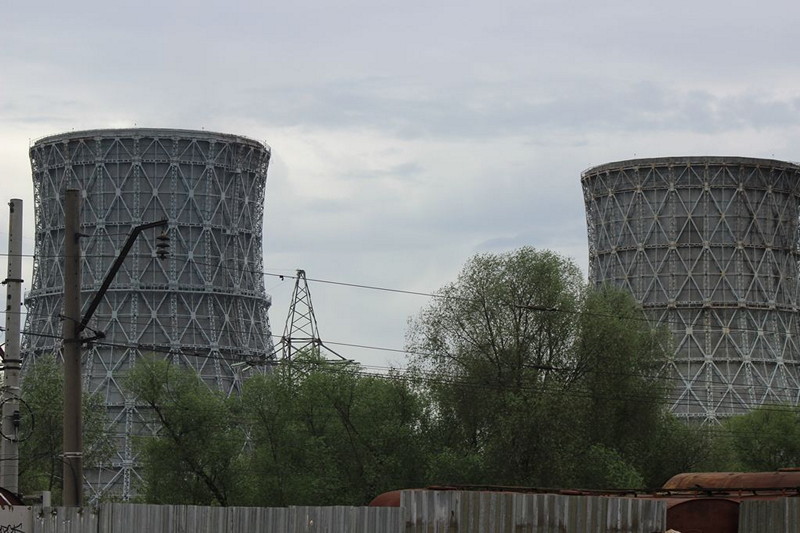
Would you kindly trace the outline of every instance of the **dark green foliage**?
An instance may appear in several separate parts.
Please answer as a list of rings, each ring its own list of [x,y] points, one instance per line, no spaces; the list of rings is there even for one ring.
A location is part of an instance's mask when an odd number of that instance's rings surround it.
[[[210,390],[194,372],[162,360],[147,358],[138,361],[127,377],[128,388],[142,402],[150,407],[153,420],[160,429],[159,437],[140,437],[139,442],[143,466],[142,470],[145,483],[142,489],[145,500],[152,503],[175,504],[227,505],[244,497],[246,488],[242,483],[246,464],[242,453],[245,442],[245,431],[230,401],[226,400],[220,393]]]
[[[281,365],[268,374],[255,376],[248,380],[241,398],[226,399],[209,389],[193,371],[154,360],[139,361],[129,377],[129,388],[143,401],[152,407],[155,418],[162,427],[158,437],[140,439],[144,481],[144,501],[155,503],[280,506],[301,505],[367,504],[376,494],[399,487],[419,485],[424,461],[418,430],[421,409],[418,400],[404,381],[396,376],[381,377],[360,375],[358,365],[329,363],[319,360],[301,358],[290,367]]]
[[[726,421],[723,427],[727,434],[725,438],[736,467],[745,471],[773,471],[780,468],[800,466],[800,408],[780,405],[764,405],[747,414],[734,417]]]
[[[64,381],[62,364],[53,356],[41,356],[26,370],[21,388],[21,396],[31,410],[21,409],[21,428],[34,428],[29,437],[20,442],[19,479],[20,492],[26,495],[45,490],[51,491],[54,503],[61,500],[63,432]],[[84,467],[98,466],[107,460],[113,452],[113,445],[106,430],[107,418],[102,398],[84,393],[83,400],[83,425]]]
[[[384,376],[367,375],[357,364],[327,362],[310,353],[247,380],[239,398],[226,399],[210,391],[193,372],[153,361],[140,362],[129,381],[137,396],[152,406],[163,427],[159,436],[142,442],[146,500],[165,503],[205,503],[265,506],[363,504],[384,491],[438,484],[510,485],[612,489],[656,487],[676,473],[725,462],[730,455],[706,428],[687,427],[668,412],[665,398],[669,387],[661,372],[667,359],[669,334],[651,329],[632,297],[616,289],[589,290],[575,264],[553,253],[526,248],[502,255],[479,255],[469,260],[456,282],[445,287],[409,326],[408,349],[415,354],[407,373]]]
[[[467,263],[457,281],[441,290],[437,299],[412,322],[409,334],[409,350],[418,354],[412,364],[434,406],[430,437],[439,451],[429,462],[432,481],[442,483],[465,480],[475,483],[513,485],[619,487],[632,483],[640,487],[650,481],[647,460],[658,446],[657,437],[665,417],[666,383],[659,373],[666,359],[666,335],[652,331],[630,296],[616,289],[588,290],[575,264],[550,252],[524,248],[507,254],[476,256]],[[460,456],[476,468],[455,469]]]
[[[658,474],[653,472],[652,457],[664,451],[663,428],[670,420],[665,408],[669,384],[660,373],[667,356],[663,347],[669,344],[668,331],[652,331],[641,310],[628,294],[616,289],[605,287],[587,294],[579,320],[580,325],[576,350],[576,380],[572,390],[580,397],[578,409],[583,417],[581,424],[585,429],[590,449],[611,451],[638,473],[640,483],[634,487],[659,486]],[[615,477],[612,473],[608,480],[611,486],[620,487]],[[595,478],[587,478],[583,485],[596,485]]]
[[[580,388],[576,387],[585,397],[586,404],[584,408],[589,437],[592,442],[627,453],[640,448],[649,437],[655,434],[661,421],[657,415],[664,405],[668,390],[664,379],[659,374],[667,356],[661,346],[667,342],[652,332],[643,314],[629,295],[618,290],[604,288],[587,296],[580,319],[580,331],[576,357]]]
[[[595,489],[643,487],[645,483],[641,474],[632,464],[624,459],[620,453],[613,448],[609,448],[601,444],[592,444],[586,451],[581,462],[580,470],[581,488]]]
[[[663,413],[661,421],[655,431],[652,444],[645,449],[637,463],[646,481],[646,487],[660,487],[671,477],[677,473],[702,471],[731,470],[715,442],[718,428],[691,424],[679,419],[671,413]]]
[[[561,463],[539,460],[548,454],[560,454],[562,450],[553,447],[555,435],[563,430],[569,433],[569,425],[546,414],[559,409],[560,399],[571,378],[571,372],[563,367],[572,364],[572,346],[577,327],[573,314],[578,308],[584,288],[579,271],[575,265],[549,252],[538,252],[527,248],[513,254],[476,256],[467,263],[455,284],[446,286],[412,324],[409,333],[409,350],[418,354],[412,364],[433,404],[438,428],[432,428],[431,436],[439,440],[433,447],[441,451],[431,465],[431,473],[450,469],[436,463],[437,457],[449,461],[455,456],[481,456],[482,467],[471,482],[510,484],[533,481],[547,483],[557,476]],[[544,433],[534,428],[544,424],[553,429],[552,433]],[[452,482],[446,478],[437,482]]]
[[[261,505],[305,504],[323,505],[336,504],[364,504],[381,492],[404,486],[415,486],[421,482],[423,458],[418,432],[421,409],[418,399],[399,376],[382,377],[361,375],[357,365],[306,359],[293,362],[290,375],[288,367],[279,367],[272,373],[247,381],[243,397],[244,410],[253,422],[253,471],[257,473],[255,491]]]

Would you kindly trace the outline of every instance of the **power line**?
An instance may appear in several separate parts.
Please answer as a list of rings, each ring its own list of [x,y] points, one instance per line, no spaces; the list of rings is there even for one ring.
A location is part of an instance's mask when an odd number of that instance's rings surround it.
[[[124,342],[94,341],[93,344],[119,348],[132,349],[143,351],[158,351],[166,353],[180,354],[188,356],[207,357],[211,351],[196,351],[168,348],[163,345],[135,342]],[[378,351],[416,355],[423,357],[433,357],[441,354],[433,352],[382,347],[348,342],[325,341],[327,344]],[[200,334],[205,334],[209,332],[218,333],[229,333],[248,334],[253,332],[249,330],[241,330],[234,327],[226,328],[209,328],[204,326],[192,324],[189,329]],[[665,376],[658,374],[648,375],[616,372],[612,374],[622,378],[631,376],[663,379],[680,383],[687,380],[681,377]],[[116,318],[117,323],[128,325],[135,325],[143,328],[149,326],[149,321],[141,321],[123,320]],[[702,379],[692,379],[692,383],[702,384],[725,385],[724,382]],[[63,340],[61,336],[26,331],[25,334]],[[552,367],[551,370],[564,372],[577,371],[576,367],[562,367]],[[773,385],[772,389],[796,390],[793,386],[779,387]],[[280,336],[272,334],[273,339],[280,340]],[[225,361],[239,360],[222,357]],[[0,326],[0,331],[6,329]],[[182,328],[185,334],[187,328]],[[769,364],[770,360],[763,362]],[[603,374],[607,372],[599,372]]]
[[[467,381],[464,375],[451,372],[434,372],[430,371],[386,368],[391,374],[359,371],[359,375],[387,378],[399,377],[403,379],[409,378],[420,379],[427,384],[448,385],[454,385],[485,390],[495,390],[508,388],[508,384],[504,382],[493,382],[476,378]],[[119,343],[100,341],[96,341],[92,343],[101,346],[192,357],[197,357],[220,360],[229,364],[242,361],[242,359],[234,357],[227,357],[206,352],[196,352],[184,349],[176,349],[165,346],[140,343]],[[591,372],[614,377],[637,377],[647,380],[682,381],[682,378],[674,378],[657,374],[629,373],[614,371],[599,371],[595,369]],[[695,405],[701,400],[693,400],[689,398],[674,398],[685,391],[667,391],[674,396],[666,400],[674,406],[687,405]],[[728,407],[737,409],[741,408],[742,402],[728,395],[726,402]],[[633,401],[653,397],[650,395],[646,396],[628,395],[628,399]],[[565,372],[576,370],[570,367],[550,367],[554,370]],[[720,385],[725,384],[706,380],[693,380],[694,383],[708,383]],[[278,352],[272,351],[261,364],[267,363]],[[781,389],[796,390],[797,387],[781,387],[771,386],[773,390]],[[531,390],[538,389],[533,385],[522,389]],[[259,361],[251,361],[252,365],[258,366]],[[549,394],[555,394],[555,391],[545,390]],[[341,345],[351,345],[347,343],[334,343]],[[758,406],[759,403],[745,405]]]
[[[425,297],[444,300],[452,300],[469,301],[480,303],[480,300],[434,292],[415,291],[388,287],[314,278],[307,278],[307,281],[330,285]],[[609,318],[636,320],[651,324],[681,326],[687,326],[686,321],[672,320],[662,320],[648,317],[624,316],[610,314],[594,313],[583,310],[567,310],[554,307],[508,303],[503,303],[504,306],[527,310],[562,313]],[[238,273],[249,273],[257,275],[275,277],[282,280],[289,279],[296,279],[296,276],[260,270],[253,270],[227,266],[222,263],[208,263],[193,258],[192,262],[197,265],[209,266],[215,269],[232,270]],[[708,328],[701,326],[703,332],[718,332],[722,333],[734,331],[758,334],[770,333],[782,335],[788,332],[769,328],[725,326],[721,326],[714,328]],[[698,307],[696,320],[700,319],[715,308]],[[656,312],[669,313],[668,309],[643,309],[644,313]],[[84,258],[112,258],[117,257],[112,255],[88,255]],[[138,256],[133,255],[129,257],[145,257],[149,259],[155,259],[149,256]],[[138,289],[147,291],[147,286]]]
[[[579,390],[571,390],[567,391],[548,389],[541,389],[537,390],[531,388],[525,390],[535,390],[536,393],[554,396],[567,395],[581,399],[593,398],[635,401],[645,398],[645,396],[631,394],[619,396],[598,395],[590,396],[585,391]],[[392,380],[409,381],[401,375],[387,376],[382,374],[378,375],[372,373],[355,371],[353,374],[359,377],[366,378],[373,378],[387,380]],[[784,412],[788,409],[793,409],[775,405],[773,406],[767,405],[765,406],[757,406],[759,410],[774,412]],[[469,385],[478,390],[484,391],[497,389],[502,387],[496,386],[491,387],[483,383],[470,383]],[[732,431],[726,431],[725,428],[718,429],[715,427],[705,426],[699,429],[705,431],[723,433],[732,433]],[[134,421],[134,423],[143,424],[146,422]],[[245,417],[245,420],[249,420],[253,421],[254,419]],[[646,397],[652,399],[655,397],[651,395]],[[452,384],[449,382],[439,382],[446,384]],[[756,434],[748,432],[747,434]]]
[[[308,281],[347,287],[437,298],[485,303],[485,301],[440,293],[433,293],[390,288],[386,287],[313,278]],[[627,320],[643,321],[649,323],[654,322],[646,317],[626,316],[613,314],[597,313],[581,310],[566,310],[550,307],[501,303],[504,305],[525,310],[553,312]],[[297,279],[293,276],[257,270],[249,270],[238,267],[229,267],[222,264],[213,264],[195,260],[194,264],[209,266],[219,269],[225,269],[276,277],[283,279]],[[786,332],[762,328],[732,328],[728,327],[712,328],[701,327],[703,333],[738,331],[742,332],[783,334]],[[414,355],[414,351],[380,347],[351,343],[336,343],[328,341],[329,343],[356,348],[376,350]],[[714,381],[693,379],[691,383],[703,383],[722,384]],[[226,330],[230,332],[249,333],[252,331],[243,331],[229,326]],[[661,324],[668,324],[685,325],[684,321],[665,321]],[[209,328],[192,325],[191,330],[209,331]],[[33,334],[39,336],[60,339],[57,335]],[[421,351],[418,355],[427,356],[432,355]],[[99,257],[115,257],[113,256],[94,256],[90,255],[86,258]],[[682,378],[670,378],[679,381],[687,381]],[[217,332],[225,332],[225,328],[219,328]],[[124,347],[136,347],[126,343]],[[116,319],[120,324],[127,321]],[[148,323],[137,323],[146,327]],[[784,388],[794,390],[793,386]],[[126,322],[133,325],[137,322]]]

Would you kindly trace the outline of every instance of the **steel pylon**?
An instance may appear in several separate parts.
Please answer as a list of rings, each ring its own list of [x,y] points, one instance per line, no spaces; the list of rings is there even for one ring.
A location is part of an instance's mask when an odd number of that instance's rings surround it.
[[[281,362],[291,365],[298,354],[306,354],[314,360],[328,360],[327,353],[334,356],[335,360],[350,361],[323,343],[320,337],[317,321],[314,311],[311,295],[305,271],[299,268],[296,272],[295,283],[292,298],[288,312],[283,334],[280,341],[281,347]]]

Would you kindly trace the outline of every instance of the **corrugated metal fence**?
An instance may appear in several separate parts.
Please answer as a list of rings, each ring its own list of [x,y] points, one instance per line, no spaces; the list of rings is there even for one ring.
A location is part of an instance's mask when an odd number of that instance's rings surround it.
[[[102,504],[98,509],[54,508],[33,508],[33,533],[237,533],[241,532],[266,533],[402,533],[403,518],[402,508],[336,507],[297,507],[283,508],[215,507],[127,504]]]
[[[444,491],[403,491],[399,508],[377,507],[303,507],[273,508],[211,507],[128,504],[118,503],[101,505],[98,509],[56,508],[31,507],[32,520],[30,528],[15,529],[15,533],[210,533],[473,533],[483,532],[506,533],[575,533],[598,532],[633,533],[659,533],[665,530],[666,510],[665,503],[651,500],[558,495]],[[4,526],[0,520],[0,532]]]
[[[800,498],[781,498],[780,499],[757,501],[743,501],[739,508],[739,533],[770,533],[795,532],[800,522]]]
[[[533,494],[494,492],[421,491],[404,491],[401,496],[401,504],[406,522],[406,533],[494,532],[511,533],[578,533],[593,532],[646,533],[663,532],[666,528],[666,504],[655,500],[612,498],[593,496],[570,496],[551,494]]]

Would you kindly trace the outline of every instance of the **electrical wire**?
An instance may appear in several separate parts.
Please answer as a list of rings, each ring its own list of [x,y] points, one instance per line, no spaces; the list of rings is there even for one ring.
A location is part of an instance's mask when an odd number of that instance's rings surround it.
[[[316,278],[305,278],[309,282],[369,290],[411,295],[446,300],[455,300],[481,302],[479,300],[433,292],[414,291],[389,287],[346,282]],[[256,275],[276,277],[282,279],[297,279],[296,276],[258,270],[245,269],[238,266],[227,266],[222,263],[207,263],[193,258],[192,262],[196,265],[201,265],[224,270],[232,270],[238,273],[250,273]],[[616,315],[593,313],[587,311],[565,310],[552,307],[503,303],[504,305],[521,309],[562,313],[579,314],[609,318],[623,318]],[[723,333],[732,331],[747,332],[757,334],[771,333],[781,335],[787,332],[766,328],[749,328],[724,326],[714,329],[709,329],[701,326],[704,332],[719,332]],[[670,325],[688,327],[684,320],[662,320],[656,321],[660,325]],[[702,318],[710,309],[699,308],[691,310],[697,311],[696,321]],[[624,317],[629,319],[652,323],[653,319],[646,317]],[[115,258],[115,255],[89,255],[85,258]],[[655,309],[651,311],[666,311],[663,309]],[[154,259],[148,255],[146,259]],[[143,287],[138,290],[147,290]]]
[[[446,385],[463,387],[485,391],[507,389],[507,383],[486,381],[485,379],[474,379],[468,380],[462,375],[457,373],[413,371],[389,368],[389,373],[383,372],[373,372],[358,370],[358,374],[364,377],[373,377],[385,379],[414,379],[429,385]],[[229,364],[241,361],[237,358],[231,358],[206,352],[194,352],[185,350],[177,350],[164,346],[128,343],[117,343],[98,341],[94,343],[101,346],[175,355],[200,357],[204,359],[209,359],[223,361]],[[703,399],[678,398],[684,391],[671,391],[672,398],[668,397],[667,401],[675,408],[681,405],[692,406],[704,405]],[[595,374],[616,377],[635,377],[648,380],[664,379],[660,376],[637,373],[602,371],[594,370]],[[725,403],[719,402],[718,407],[733,409],[742,409],[742,403],[729,395]],[[649,393],[647,396],[629,395],[625,398],[630,401],[640,401],[647,398],[653,398]],[[270,358],[278,355],[276,351],[268,356],[267,361],[275,361],[269,364],[288,364],[284,361],[276,361]],[[779,387],[771,386],[771,390],[779,390],[783,388],[796,391],[796,387]],[[551,366],[554,370],[565,371],[575,370],[568,367],[555,368]],[[544,391],[548,394],[556,394],[556,391]],[[535,384],[528,387],[532,390],[536,390]],[[701,380],[694,380],[693,383],[704,382]]]
[[[178,350],[171,348],[166,348],[162,345],[132,342],[122,342],[94,341],[93,344],[111,347],[130,349],[136,349],[142,351],[157,351],[206,358],[213,357],[212,352],[208,351]],[[417,355],[423,357],[432,357],[436,355],[430,352],[395,349],[345,342],[325,341],[325,344],[396,353],[402,353],[408,355]],[[184,336],[188,329],[200,331],[202,335],[194,333],[199,336],[203,336],[210,331],[218,333],[251,334],[252,330],[244,331],[232,327],[227,330],[223,328],[216,329],[192,324],[191,328],[181,327]],[[627,374],[617,373],[617,377],[622,377],[634,375],[638,377],[658,378],[683,383],[688,380],[682,377],[653,375],[647,376],[640,374]],[[150,325],[150,321],[114,320],[122,325],[133,325],[144,328]],[[718,381],[702,379],[690,379],[691,384],[710,384],[718,386],[725,384]],[[63,340],[61,336],[23,332],[30,335]],[[792,386],[780,387],[771,385],[770,390],[794,390],[797,388]],[[564,368],[552,368],[563,372],[577,370],[573,368],[562,367]],[[211,339],[204,337],[203,341],[211,343]],[[280,336],[272,335],[276,340],[280,340]],[[768,364],[772,361],[762,361]],[[224,361],[230,360],[223,357]],[[6,328],[0,327],[0,331]]]
[[[306,281],[355,288],[421,296],[443,299],[456,299],[469,301],[469,299],[445,295],[441,293],[432,293],[399,289],[370,285],[344,282],[314,278],[306,278]],[[632,320],[650,321],[646,318],[594,313],[575,310],[562,310],[554,308],[537,306],[514,306],[526,310],[568,313],[575,315],[581,314],[609,318]],[[249,273],[277,277],[283,280],[287,278],[296,280],[296,276],[256,270],[243,269],[239,266],[231,267],[217,263],[208,263],[194,260],[194,264],[208,266],[218,269],[234,270],[238,273]],[[738,331],[742,332],[784,334],[780,331],[761,328],[728,328],[722,327],[718,329],[702,329],[703,333],[708,333],[716,331],[723,332]],[[380,347],[351,343],[340,343],[328,341],[328,344],[346,346],[363,349],[386,351],[395,353],[414,354],[408,350]],[[58,336],[25,332],[25,334],[58,339],[62,339]],[[115,343],[113,347],[136,348],[135,344]],[[184,353],[181,355],[208,357],[209,353]],[[85,258],[112,258],[116,256],[89,255]],[[673,321],[672,323],[685,326],[684,322]],[[709,381],[692,380],[692,383],[705,382]],[[236,328],[228,328],[229,331],[237,332]],[[112,346],[110,343],[95,343],[104,345]],[[682,378],[671,378],[681,381],[686,381]],[[794,386],[785,388],[794,390]],[[424,356],[431,354],[417,353]],[[200,329],[208,331],[209,327]],[[662,321],[662,323],[670,323],[670,321]],[[710,380],[710,384],[718,383]],[[117,319],[117,322],[125,322]],[[193,324],[192,329],[196,328]]]
[[[98,346],[128,349],[134,349],[140,351],[152,351],[204,358],[216,358],[228,361],[239,361],[239,358],[216,357],[211,350],[174,349],[163,345],[140,342],[115,342],[107,340],[96,340],[91,343]],[[346,342],[324,341],[323,345],[327,344],[331,345],[365,349],[425,357],[436,357],[437,354],[430,352],[406,350],[373,346]],[[651,379],[659,379],[681,383],[687,382],[686,378],[658,373],[654,374],[632,373],[625,373],[617,371],[612,374],[618,378],[627,377],[637,377]],[[703,379],[690,379],[691,383],[697,384],[726,385],[719,381]],[[580,369],[576,367],[560,366],[547,369],[562,372],[574,372]],[[795,390],[796,387],[787,386],[783,387],[772,385],[770,390]],[[604,375],[610,372],[594,369],[595,373]],[[49,338],[64,339],[54,335],[45,335]],[[136,322],[128,322],[122,321],[121,324],[137,324]],[[281,337],[273,335],[274,340],[280,341]],[[137,323],[141,326],[147,326],[147,323]],[[386,366],[387,371],[395,369]],[[267,361],[275,352],[267,356]],[[770,360],[763,363],[769,364]]]

